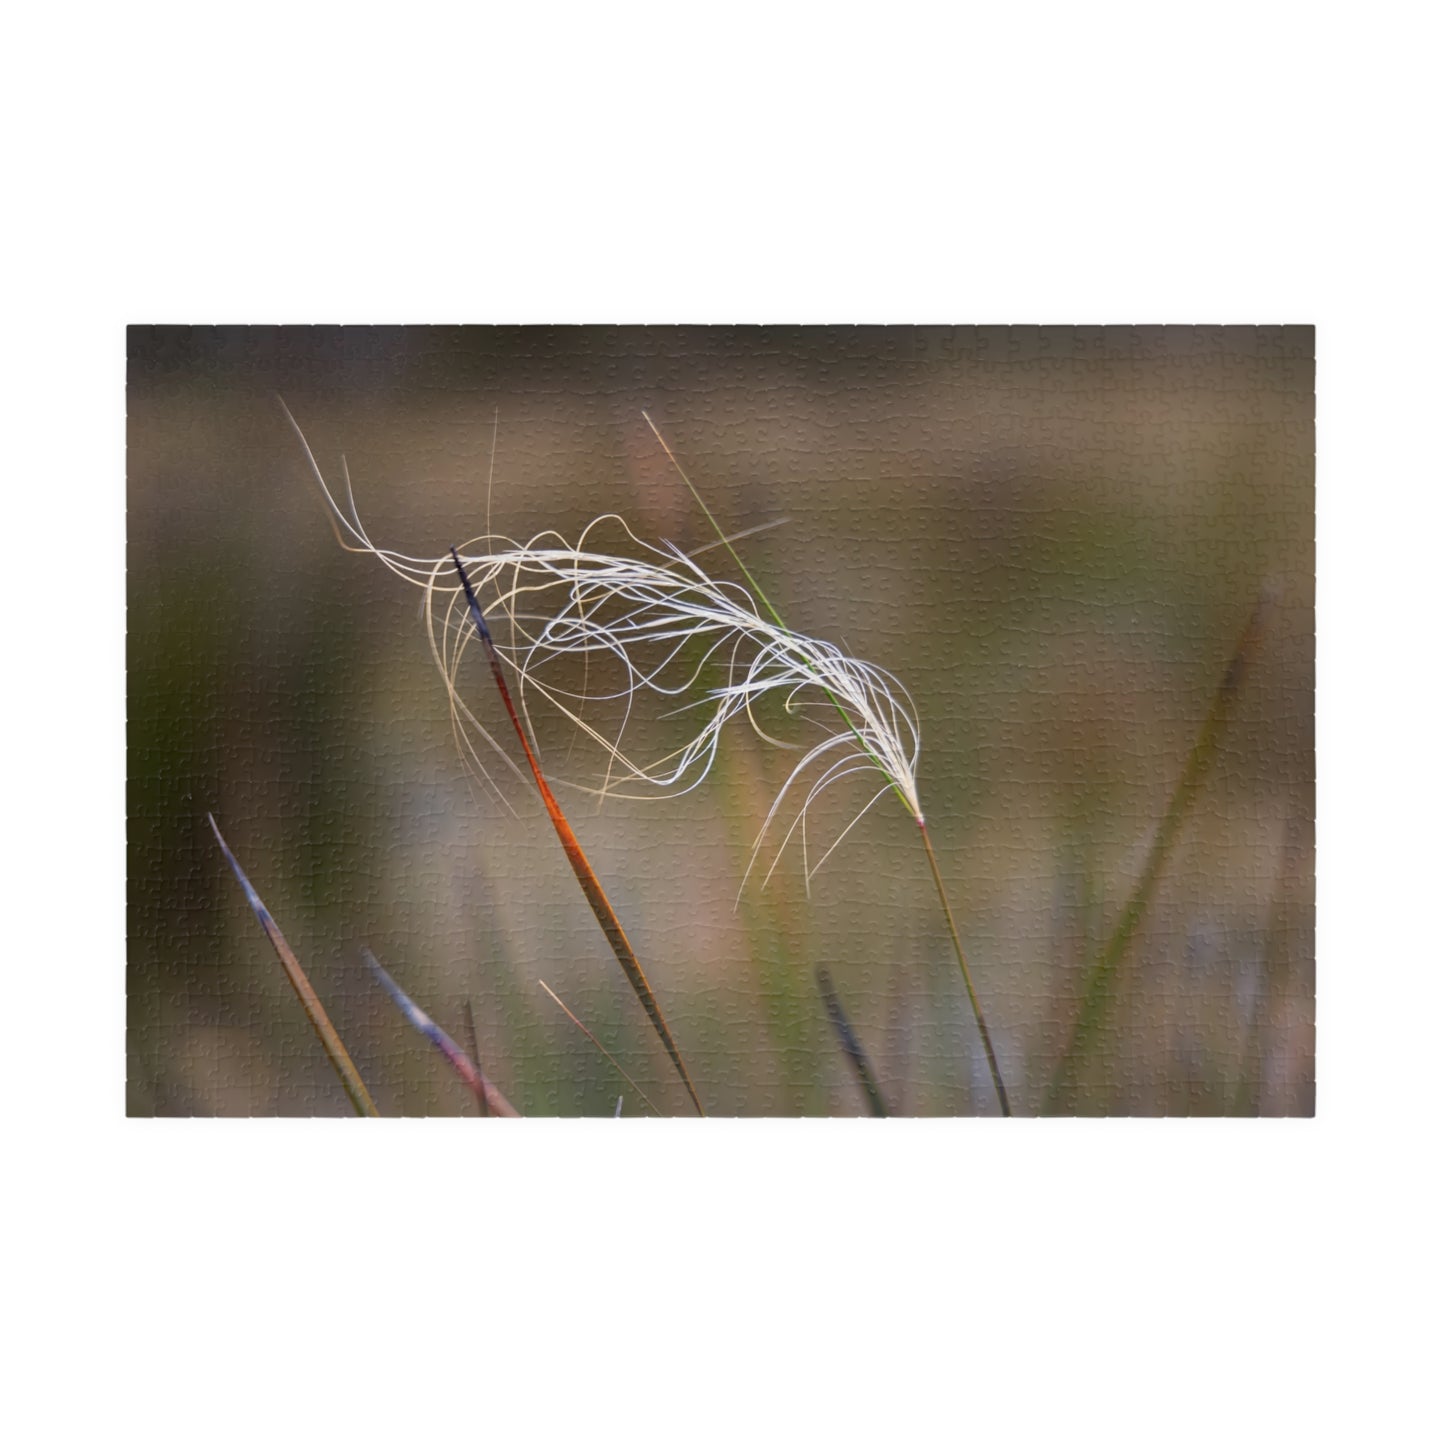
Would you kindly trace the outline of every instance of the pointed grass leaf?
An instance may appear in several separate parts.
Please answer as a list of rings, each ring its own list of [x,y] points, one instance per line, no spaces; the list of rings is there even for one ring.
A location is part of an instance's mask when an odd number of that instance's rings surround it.
[[[365,962],[408,1022],[441,1053],[461,1080],[473,1094],[486,1113],[507,1117],[520,1117],[518,1112],[447,1033],[414,1003],[376,959],[370,950],[363,947],[361,951]]]
[[[336,1071],[353,1106],[359,1115],[377,1117],[378,1111],[349,1054],[330,1020],[304,971],[277,924],[228,846],[213,816],[208,814],[208,820],[219,845],[261,926],[282,964],[288,978],[331,1063]]]
[[[1220,742],[1249,665],[1259,647],[1276,596],[1273,587],[1264,588],[1230,658],[1156,830],[1142,870],[1111,935],[1087,973],[1072,1032],[1054,1070],[1044,1104],[1044,1113],[1064,1112],[1075,1100],[1083,1062],[1102,1032],[1112,1007],[1120,964],[1148,908],[1183,825],[1200,794],[1219,749]]]
[[[888,1110],[875,1074],[863,1046],[854,1031],[826,968],[818,967],[815,975],[830,1022],[840,1047],[850,1065],[867,1101],[871,1114],[879,1118],[888,1117]]]

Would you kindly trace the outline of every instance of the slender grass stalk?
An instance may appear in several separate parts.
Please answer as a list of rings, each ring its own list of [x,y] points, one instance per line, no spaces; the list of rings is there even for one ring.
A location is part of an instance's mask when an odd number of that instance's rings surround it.
[[[775,1049],[776,1065],[769,1071],[778,1107],[791,1116],[817,1115],[825,1099],[825,1084],[815,1062],[818,1048],[816,1006],[812,981],[797,962],[806,957],[804,891],[792,871],[781,870],[768,889],[740,889],[735,906],[744,930],[746,950],[768,1033]],[[734,735],[720,747],[717,762],[723,819],[731,853],[742,860],[741,873],[752,856],[757,818],[766,814],[769,800],[758,753]]]
[[[300,964],[274,919],[226,843],[213,816],[208,813],[207,817],[220,847],[262,928],[276,953],[296,994],[356,1112],[361,1116],[379,1117],[379,1112],[360,1075]]]
[[[826,968],[820,966],[816,971],[816,979],[831,1024],[843,1053],[848,1060],[864,1093],[873,1116],[880,1118],[888,1117],[888,1109],[870,1062],[860,1041],[854,1031]]]
[[[454,547],[450,553],[464,590],[471,619],[486,652],[492,674],[544,804],[568,860],[588,902],[623,971],[666,1050],[699,1116],[705,1112],[653,991],[598,878],[542,772],[512,699],[493,639],[462,562]]]
[[[361,948],[362,956],[377,979],[410,1024],[440,1052],[487,1113],[507,1117],[520,1117],[518,1112],[454,1041],[422,1010],[414,1003],[376,959],[368,948]]]
[[[1058,1112],[1072,1100],[1077,1089],[1081,1064],[1098,1036],[1110,1010],[1119,967],[1151,901],[1182,826],[1197,799],[1219,749],[1220,740],[1250,661],[1258,648],[1273,601],[1273,591],[1267,588],[1260,596],[1221,678],[1209,709],[1185,761],[1151,845],[1141,873],[1106,944],[1088,972],[1073,1030],[1053,1073],[1044,1104],[1045,1113]]]
[[[824,692],[859,744],[865,757],[887,778],[893,791],[918,825],[967,994],[984,1046],[1001,1113],[1006,1117],[1012,1115],[1009,1101],[985,1019],[974,985],[915,787],[905,788],[896,768],[879,756],[836,694],[805,655],[802,664],[816,675]],[[667,456],[754,592],[780,629],[788,631],[782,618],[746,566],[651,418],[644,412],[644,417]],[[906,781],[913,784],[911,772]]]
[[[483,1071],[471,999],[467,998],[463,1004],[463,1013],[466,1032],[468,1056],[480,1075]],[[477,1098],[479,1114],[485,1118],[490,1112],[485,1096]]]
[[[661,1114],[645,1092],[598,1039],[567,1006],[553,990],[543,981],[539,980],[540,986],[584,1036],[590,1041],[640,1097],[650,1110],[657,1115]]]
[[[917,820],[933,878],[944,913],[968,998],[983,1042],[990,1071],[1003,1117],[1011,1116],[1011,1108],[994,1049],[971,975],[937,860],[925,822],[920,816]]]

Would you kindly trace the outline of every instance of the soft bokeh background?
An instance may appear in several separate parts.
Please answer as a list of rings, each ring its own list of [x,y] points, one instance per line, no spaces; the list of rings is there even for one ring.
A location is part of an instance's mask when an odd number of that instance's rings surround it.
[[[471,1099],[373,984],[355,953],[366,942],[426,1010],[458,1037],[470,1000],[485,1068],[524,1113],[635,1114],[642,1106],[537,985],[544,978],[667,1110],[687,1104],[529,789],[503,782],[515,816],[466,778],[412,588],[337,545],[275,393],[285,395],[329,475],[346,455],[363,519],[379,545],[431,556],[482,531],[496,417],[492,526],[520,538],[620,511],[640,534],[700,547],[712,536],[640,416],[647,408],[728,529],[788,519],[741,544],[750,567],[791,623],[889,668],[909,686],[922,722],[921,794],[1016,1110],[1037,1111],[1077,1007],[1081,976],[1112,930],[1226,663],[1263,587],[1279,596],[1205,790],[1121,971],[1106,1034],[1084,1072],[1077,1108],[1088,1113],[1305,1113],[1313,1111],[1313,337],[1309,328],[133,328],[128,338],[129,1111],[134,1114],[332,1114],[349,1107],[206,826],[212,811],[311,975],[384,1113],[470,1113]],[[799,852],[738,893],[753,837],[789,762],[737,728],[707,784],[682,799],[595,805],[562,797],[654,984],[710,1113],[857,1114],[864,1105],[825,1020],[813,974],[827,966],[896,1113],[995,1113],[996,1103],[914,826],[892,798],[878,803],[804,892]],[[545,765],[584,782],[590,760],[544,726]],[[833,791],[812,820],[823,841],[868,795]],[[502,720],[477,658],[473,708]]]

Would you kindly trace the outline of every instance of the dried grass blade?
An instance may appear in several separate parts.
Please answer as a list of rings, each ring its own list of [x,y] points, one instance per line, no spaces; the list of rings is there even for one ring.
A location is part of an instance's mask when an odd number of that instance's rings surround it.
[[[486,1112],[506,1117],[520,1117],[518,1112],[445,1031],[414,1003],[380,964],[368,948],[362,948],[363,958],[409,1023],[443,1055]]]
[[[1248,666],[1260,644],[1273,601],[1273,591],[1267,588],[1261,595],[1222,676],[1211,705],[1180,774],[1138,880],[1107,943],[1086,976],[1082,999],[1070,1039],[1055,1069],[1044,1104],[1044,1113],[1057,1112],[1073,1101],[1081,1062],[1100,1032],[1111,1005],[1118,968],[1147,909],[1183,823],[1197,799],[1216,756],[1222,735]]]
[[[379,1112],[360,1075],[302,968],[278,926],[226,843],[213,816],[208,814],[208,819],[221,849],[263,930],[271,943],[356,1112],[364,1116],[379,1117]]]
[[[598,1050],[608,1061],[622,1078],[629,1084],[653,1113],[660,1116],[659,1111],[648,1096],[600,1041],[544,981],[539,980],[540,986],[579,1030]],[[619,1097],[619,1113],[621,1104]]]
[[[816,970],[816,979],[832,1026],[841,1048],[848,1060],[866,1097],[872,1116],[880,1118],[888,1117],[888,1110],[876,1077],[861,1042],[856,1036],[826,968],[820,967]]]
[[[465,592],[470,616],[485,650],[497,686],[549,816],[583,892],[618,961],[667,1052],[699,1116],[705,1112],[668,1027],[659,1004],[599,880],[541,770],[513,702],[491,634],[462,562],[453,547],[450,552]]]

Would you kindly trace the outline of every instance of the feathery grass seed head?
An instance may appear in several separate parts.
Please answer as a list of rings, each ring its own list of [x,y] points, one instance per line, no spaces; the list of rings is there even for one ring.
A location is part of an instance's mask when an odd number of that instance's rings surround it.
[[[601,797],[686,792],[703,780],[714,763],[723,727],[740,715],[769,743],[802,750],[762,825],[753,858],[788,800],[802,797],[779,853],[797,828],[804,828],[805,871],[810,875],[880,796],[893,791],[919,823],[924,821],[916,781],[920,731],[910,697],[894,676],[832,644],[789,629],[742,584],[712,578],[694,559],[670,544],[643,543],[617,515],[601,516],[585,528],[574,545],[555,532],[540,533],[524,544],[493,534],[477,538],[438,558],[414,557],[375,546],[361,524],[348,476],[343,510],[309,451],[308,461],[327,501],[338,538],[348,549],[372,554],[400,577],[425,590],[431,650],[447,690],[458,743],[477,773],[491,783],[472,738],[480,738],[519,773],[463,698],[458,684],[462,654],[477,641],[465,581],[487,623],[498,657],[516,676],[518,698],[530,731],[532,701],[539,696],[604,754],[602,778],[584,789]],[[806,816],[811,805],[831,785],[857,773],[881,775],[883,784],[812,869],[806,869]],[[683,741],[658,755],[636,755],[628,735],[633,713],[647,695],[675,705],[666,716],[692,718]],[[760,716],[768,699],[820,735],[797,744],[772,735]],[[614,719],[604,729],[588,717],[599,705],[610,705]]]

